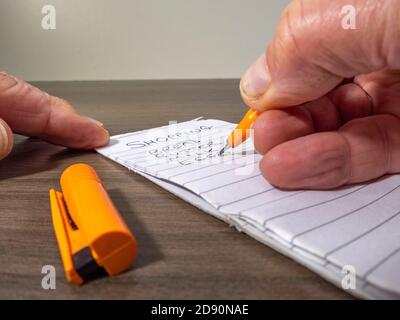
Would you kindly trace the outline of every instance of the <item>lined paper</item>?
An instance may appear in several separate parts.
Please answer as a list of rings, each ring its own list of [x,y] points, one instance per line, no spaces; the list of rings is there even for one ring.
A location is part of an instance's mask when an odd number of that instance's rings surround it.
[[[103,155],[142,175],[205,211],[232,224],[241,231],[293,258],[338,285],[342,277],[341,270],[346,265],[354,266],[359,284],[354,294],[369,298],[384,297],[400,297],[400,175],[387,176],[369,183],[349,186],[329,191],[287,191],[276,189],[262,177],[258,164],[261,158],[254,149],[251,139],[239,147],[221,157],[217,156],[234,124],[218,120],[195,120],[143,131],[113,136],[110,145],[97,150]]]

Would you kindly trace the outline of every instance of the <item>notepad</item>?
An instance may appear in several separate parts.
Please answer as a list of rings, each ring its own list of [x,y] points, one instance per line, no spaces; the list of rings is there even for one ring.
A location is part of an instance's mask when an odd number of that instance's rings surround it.
[[[236,125],[224,121],[196,119],[191,121],[171,124],[158,128],[112,136],[109,146],[96,150],[108,158],[143,176],[195,206],[235,227],[242,232],[286,255],[352,294],[364,298],[400,298],[400,175],[386,176],[369,183],[348,186],[330,191],[287,191],[274,188],[260,173],[258,164],[261,157],[255,150],[251,139],[222,157],[217,155],[228,135]],[[352,278],[354,274],[355,288]]]

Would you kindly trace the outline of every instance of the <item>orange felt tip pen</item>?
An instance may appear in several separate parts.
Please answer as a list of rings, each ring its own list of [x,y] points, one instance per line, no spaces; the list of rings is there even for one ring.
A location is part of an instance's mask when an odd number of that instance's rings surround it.
[[[253,109],[249,109],[249,110],[240,122],[228,137],[226,144],[219,154],[220,156],[224,154],[229,148],[234,148],[242,143],[249,138],[250,133],[250,129],[252,125],[257,118],[259,114],[259,112]]]
[[[77,163],[66,168],[61,175],[60,182],[62,192],[58,192],[53,189],[50,190],[50,200],[53,224],[67,280],[78,285],[101,275],[115,275],[127,269],[132,263],[136,255],[136,240],[122,219],[103,186],[101,181],[94,169],[90,166],[82,163]]]

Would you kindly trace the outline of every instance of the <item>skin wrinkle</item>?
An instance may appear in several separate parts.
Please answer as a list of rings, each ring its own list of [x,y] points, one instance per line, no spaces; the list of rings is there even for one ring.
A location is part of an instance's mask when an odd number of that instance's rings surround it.
[[[337,170],[335,169],[342,168],[343,168],[343,166],[335,163],[339,162],[342,163],[342,162],[339,157],[335,157],[329,158],[328,156],[328,159],[325,159],[324,162],[326,165],[326,166],[317,172],[314,172],[306,178],[309,179],[313,179],[316,177],[322,177],[329,173],[337,171],[341,171],[342,170]]]
[[[44,136],[45,138],[46,134],[44,133],[48,132],[51,119],[53,116],[53,108],[49,107],[47,112],[45,112],[46,116],[46,120],[45,118],[44,124],[41,131],[38,134],[38,136]],[[50,96],[49,103],[51,99],[51,97]],[[48,104],[46,105],[51,105],[49,104]]]
[[[391,36],[391,28],[389,24],[388,26],[389,17],[385,18],[387,19],[382,19],[381,25],[382,23],[382,29],[381,34],[375,34],[375,41],[378,45],[376,46],[378,58],[382,63],[382,67],[383,69],[386,65],[390,67],[389,57],[390,47],[390,43],[393,42]],[[384,10],[384,12],[388,12],[388,16],[389,14],[388,10]]]
[[[328,94],[327,96],[326,94],[326,97],[331,104],[334,108],[337,116],[337,119],[339,120],[339,124],[338,128],[339,127],[344,123],[344,121],[343,117],[340,111],[339,110],[339,109],[335,104],[332,97]]]
[[[385,1],[367,1],[366,4],[362,6],[365,13],[364,24],[361,26],[370,32],[365,34],[363,44],[363,52],[369,53],[367,56],[366,63],[368,63],[366,67],[371,71],[381,70],[387,66],[386,61],[386,53],[384,42],[384,36],[387,31],[386,18],[387,9],[385,9]],[[373,22],[374,27],[371,29],[371,22]]]
[[[385,92],[386,89],[395,92],[400,89],[400,73],[398,70],[396,74],[391,75],[393,71],[386,70],[378,73],[375,73],[372,77],[368,74],[366,79],[365,76],[359,76],[355,78],[354,83],[360,87],[370,98],[372,103],[373,110],[373,114],[390,114],[400,119],[400,108],[390,106],[389,103],[394,102],[399,99],[395,97],[391,98],[387,101],[388,98]]]
[[[341,11],[342,5],[335,2],[329,1],[329,5],[321,11],[322,18],[325,22],[327,24],[331,26],[336,26],[337,29],[329,30],[331,33],[321,36],[322,40],[320,46],[317,48],[320,55],[313,53],[310,55],[311,59],[310,62],[325,71],[339,78],[347,78],[352,77],[355,71],[362,71],[360,67],[354,68],[360,59],[354,61],[353,56],[347,48],[347,51],[351,54],[343,54],[341,46],[332,46],[332,38],[336,40],[338,35],[345,35],[345,41],[348,45],[348,48],[352,48],[354,44],[354,30],[343,30],[341,27]],[[328,29],[321,25],[321,30]],[[358,52],[361,50],[354,50]],[[326,0],[322,2],[326,3]]]
[[[317,132],[330,131],[339,127],[341,124],[336,121],[319,121],[321,116],[320,111],[325,111],[321,108],[326,108],[326,113],[329,113],[332,108],[334,108],[335,115],[339,112],[337,106],[331,102],[331,100],[324,96],[319,99],[315,101],[310,102],[304,105],[300,106],[301,110],[304,107],[310,114],[311,119],[312,123],[313,132]],[[337,117],[331,120],[341,120]],[[331,103],[328,106],[327,103]]]
[[[50,139],[55,125],[51,122],[56,119],[56,116],[52,116],[54,115],[54,110],[56,109],[50,107],[48,113],[49,117],[46,120],[46,130],[43,130],[39,137],[47,139]],[[78,142],[84,141],[87,141],[86,136],[86,132],[81,131],[77,131],[78,135],[74,139]],[[88,143],[84,143],[83,145],[82,142],[80,148],[85,149],[87,149],[89,145]],[[58,98],[54,98],[52,99],[56,99]]]
[[[281,61],[282,57],[277,55],[280,52],[287,53],[291,53],[295,54],[296,58],[299,63],[302,61],[306,61],[309,55],[307,51],[309,47],[300,44],[305,42],[299,37],[307,27],[309,23],[304,15],[300,16],[300,19],[292,19],[292,11],[296,11],[294,6],[297,3],[293,3],[286,8],[281,20],[285,24],[280,24],[278,27],[277,34],[279,34],[279,37],[275,36],[272,45],[280,47],[272,47],[270,51],[275,54],[273,61],[277,62]],[[268,58],[270,57],[267,54],[267,59],[268,65],[273,67],[273,73],[279,73],[279,70],[284,66],[278,65],[272,65]],[[294,20],[296,21],[296,25],[292,25]]]
[[[324,177],[326,177],[330,175],[335,175],[336,172],[340,172],[343,170],[343,166],[335,166],[337,167],[328,168],[320,173],[318,174],[312,175],[306,178],[304,183],[306,187],[306,188],[310,189],[311,188],[315,188],[315,183],[309,183],[314,180],[318,180],[318,177],[320,177],[320,180],[325,180]],[[329,185],[325,187],[320,187],[323,188],[333,188],[337,187],[342,184],[345,183],[345,179],[336,182]],[[345,177],[345,175],[341,175],[339,176],[344,176]],[[310,180],[308,184],[307,181]],[[306,185],[309,184],[309,186]]]
[[[300,106],[300,108],[302,108],[308,115],[311,121],[310,122],[312,126],[313,131],[316,132],[317,130],[316,131],[315,121],[312,113],[310,109],[305,106]]]
[[[376,58],[377,54],[370,54],[373,48],[381,47],[381,45],[374,45],[375,34],[379,34],[379,32],[374,31],[372,36],[361,36],[362,41],[355,41],[355,33],[364,28],[371,29],[371,24],[367,23],[360,25],[362,21],[373,21],[381,24],[382,18],[371,17],[378,4],[374,0],[372,4],[365,5],[365,1],[362,3],[357,3],[357,30],[331,30],[331,32],[337,33],[336,31],[345,32],[344,43],[348,43],[348,48],[345,49],[341,46],[336,47],[331,45],[332,41],[332,35],[336,40],[336,34],[323,36],[322,48],[318,49],[327,52],[321,56],[314,54],[309,55],[314,59],[310,62],[319,66],[324,70],[329,71],[335,75],[342,77],[347,77],[351,75],[364,73],[371,68],[371,61],[373,61],[373,69],[378,70],[383,68],[384,64],[384,60]],[[329,5],[322,11],[324,21],[331,19],[330,25],[341,25],[337,18],[340,15],[332,12],[336,12],[340,13],[341,6],[333,6],[333,10]],[[357,50],[351,48],[359,42],[360,48]],[[374,30],[382,28],[374,26]],[[353,54],[358,53],[357,57]],[[322,2],[326,3],[326,0]]]
[[[340,7],[334,5],[332,9],[332,4],[323,0],[318,1],[319,7],[319,19],[320,23],[317,27],[318,33],[318,41],[317,45],[313,45],[312,48],[318,48],[318,53],[310,52],[308,59],[310,65],[313,65],[329,75],[340,78],[346,78],[345,70],[349,68],[342,68],[342,72],[338,72],[339,70],[336,66],[344,66],[348,63],[346,60],[341,58],[341,55],[335,52],[329,42],[326,45],[326,40],[332,38],[332,33],[326,34],[321,34],[321,30],[327,30],[324,27],[325,24],[334,25],[333,21],[339,25],[338,17],[340,17]],[[307,28],[313,33],[315,28],[311,25]],[[311,34],[314,39],[315,34]],[[333,33],[335,30],[331,30]]]
[[[318,88],[320,84],[325,82],[326,80],[334,78],[336,79],[336,86],[342,80],[343,76],[335,72],[333,68],[328,68],[324,65],[320,63],[315,63],[309,59],[316,55],[309,51],[310,48],[315,47],[308,44],[309,40],[307,35],[310,29],[309,23],[306,21],[296,24],[296,33],[293,31],[292,20],[290,17],[290,20],[284,19],[284,30],[281,25],[280,30],[281,37],[279,41],[274,41],[275,45],[284,41],[284,46],[279,51],[284,52],[288,51],[287,47],[297,46],[297,50],[295,53],[296,58],[295,58],[299,65],[309,65],[309,68],[317,68],[311,74],[319,74],[321,78],[310,77],[306,77],[310,87]],[[286,15],[291,17],[289,8]],[[273,53],[277,52],[277,48],[273,49]],[[316,96],[309,99],[311,100],[317,98]],[[302,43],[306,43],[308,45],[299,45]],[[321,22],[321,17],[317,20]],[[314,20],[311,24],[315,24]],[[275,75],[279,78],[279,74]],[[296,35],[300,33],[300,36]],[[279,60],[279,58],[274,60]],[[292,43],[292,46],[289,44]]]
[[[300,10],[300,16],[302,20],[305,20],[305,11],[304,4],[304,0],[300,0],[299,2]]]
[[[283,34],[288,35],[285,39],[284,47],[283,52],[287,51],[288,42],[293,45],[296,50],[295,53],[297,59],[300,63],[304,62],[306,64],[312,56],[309,51],[310,47],[305,39],[308,38],[308,34],[311,30],[309,29],[315,29],[310,27],[317,23],[317,24],[321,24],[322,20],[320,16],[314,17],[317,15],[312,15],[313,19],[310,19],[309,15],[303,13],[298,20],[295,26],[293,26],[293,21],[294,20],[290,19],[291,15],[290,12],[294,10],[295,6],[291,6],[287,11],[286,15],[286,19],[283,20],[285,24],[283,30]],[[301,6],[304,11],[304,5],[303,0],[300,0]],[[319,36],[317,42],[320,42],[320,33]],[[320,27],[317,26],[317,30],[321,30]]]
[[[79,137],[78,135],[77,141],[82,142],[82,141],[86,141],[85,143],[81,143],[81,148],[84,149],[89,149],[90,143],[89,145],[89,141],[86,138],[86,134],[83,132],[79,132]]]
[[[338,132],[339,135],[342,139],[343,140],[346,151],[345,154],[347,157],[347,161],[345,161],[346,166],[347,170],[347,174],[345,176],[346,179],[344,180],[342,184],[347,184],[351,182],[355,182],[353,180],[353,171],[352,169],[354,165],[353,160],[352,151],[350,143],[345,134]]]
[[[391,170],[391,150],[389,142],[389,137],[388,139],[387,133],[385,129],[381,128],[380,124],[376,119],[372,118],[375,125],[383,143],[384,157],[384,161],[385,165],[384,170],[383,168],[384,173],[392,171]]]
[[[286,25],[287,33],[291,42],[293,43],[295,49],[299,52],[300,50],[300,48],[291,24],[290,11],[291,10],[287,10],[285,11],[286,19],[283,20],[286,21]]]
[[[301,111],[302,110],[306,113],[307,117],[308,123],[310,126],[310,131],[312,132],[316,132],[316,129],[314,120],[313,115],[310,109],[305,106],[306,105],[303,105],[299,107]]]
[[[373,116],[374,115],[379,113],[379,107],[381,104],[379,100],[379,94],[375,94],[373,93],[379,89],[376,84],[377,83],[366,82],[360,81],[360,77],[356,77],[354,80],[354,84],[355,84],[361,88],[371,100],[372,112]]]
[[[370,103],[369,104],[369,114],[371,115],[376,114],[376,110],[374,102],[374,100],[370,94],[358,83],[356,79],[355,79],[353,83],[363,91],[368,99]]]
[[[379,17],[375,17],[371,16],[376,8],[374,3],[373,5],[368,1],[364,0],[364,2],[358,1],[356,7],[356,13],[357,29],[362,31],[363,30],[368,30],[368,37],[365,33],[360,36],[358,43],[360,52],[363,54],[361,58],[357,57],[363,67],[359,71],[358,69],[356,74],[360,74],[365,73],[365,70],[372,71],[381,69],[381,63],[377,63],[379,55],[372,51],[376,51],[374,44],[375,37],[373,33],[373,29],[380,29],[380,22]],[[373,28],[371,28],[371,23],[373,20]]]
[[[0,78],[0,97],[4,94],[9,90],[18,85],[18,81],[13,77],[8,75],[9,74],[5,74],[3,78]],[[12,80],[12,81],[11,85],[7,85],[6,87],[3,87],[2,83],[6,82],[8,80]]]
[[[399,8],[396,10],[390,10],[389,16],[387,24],[388,24],[387,30],[392,31],[392,35],[387,37],[387,41],[385,43],[390,43],[390,49],[389,49],[387,62],[390,67],[394,69],[400,69],[400,59],[398,58],[400,55],[400,41],[391,41],[391,39],[400,39],[400,7],[398,0],[393,0],[387,5],[395,7],[396,3]]]
[[[396,69],[396,66],[392,64],[390,58],[393,45],[396,45],[397,41],[393,41],[393,39],[397,39],[400,34],[396,29],[399,20],[392,20],[392,14],[398,12],[400,8],[398,0],[394,1],[387,0],[385,1],[369,1],[371,9],[370,8],[371,15],[375,15],[375,18],[370,18],[370,21],[379,22],[379,25],[372,29],[372,35],[370,38],[371,41],[366,48],[370,52],[375,53],[376,60],[378,61],[376,70],[384,69],[386,67]],[[398,54],[395,61],[398,61]]]
[[[33,102],[29,109],[23,108],[17,108],[13,110],[15,114],[14,118],[20,118],[24,117],[29,118],[33,117],[36,118],[40,117],[40,114],[45,114],[46,110],[50,110],[50,104],[46,104],[45,107],[41,107],[40,104],[41,100],[43,97],[40,91],[35,92],[34,88],[30,85],[23,81],[19,81],[16,79],[16,84],[13,88],[18,92],[13,93],[12,96],[17,97],[27,97],[32,96],[36,94],[40,94],[39,100],[33,98]],[[18,131],[23,133],[25,128],[18,128]],[[12,104],[17,105],[19,101],[14,100]]]
[[[331,171],[335,168],[341,168],[339,172],[343,171],[343,164],[349,161],[345,161],[349,156],[349,150],[345,150],[345,152],[337,153],[337,149],[332,149],[320,152],[315,148],[314,144],[310,144],[304,143],[302,148],[304,154],[312,156],[316,163],[323,163],[323,166],[315,166],[309,175],[303,178],[304,182],[310,179],[315,179],[315,177],[322,176],[326,173]],[[297,172],[299,172],[297,167],[301,167],[309,165],[309,156],[304,158],[299,158],[295,161],[296,165],[292,163],[295,159],[291,157],[285,165],[285,158],[280,151],[277,156],[272,150],[272,152],[267,155],[272,162],[274,166],[282,167],[285,172],[291,171],[295,172],[295,176],[297,176]],[[335,133],[339,138],[344,139],[339,133]],[[303,185],[307,186],[307,183],[304,183]],[[278,183],[281,187],[282,185]]]

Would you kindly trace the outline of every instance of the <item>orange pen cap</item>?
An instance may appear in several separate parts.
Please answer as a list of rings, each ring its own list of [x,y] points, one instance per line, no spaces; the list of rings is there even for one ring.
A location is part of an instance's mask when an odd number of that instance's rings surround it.
[[[90,166],[82,163],[78,163],[66,168],[62,174],[60,181],[62,193],[51,188],[50,196],[53,224],[63,264],[68,282],[79,284],[103,274],[116,275],[127,269],[132,263],[136,255],[137,248],[135,238],[126,225],[109,197],[94,169]]]

